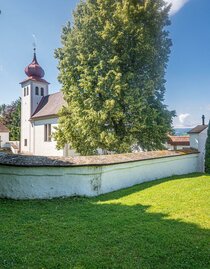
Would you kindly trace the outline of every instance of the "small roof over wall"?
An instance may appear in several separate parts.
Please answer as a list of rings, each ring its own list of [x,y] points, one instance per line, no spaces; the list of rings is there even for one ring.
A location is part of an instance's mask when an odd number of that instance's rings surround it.
[[[168,144],[175,146],[190,146],[190,140],[189,136],[168,136]]]
[[[199,134],[200,133],[208,127],[208,125],[197,125],[197,126],[188,132],[188,134]]]
[[[0,124],[0,133],[9,133],[9,129],[1,123]]]
[[[46,167],[50,166],[55,167],[59,167],[82,166],[103,166],[116,164],[127,163],[142,161],[158,159],[165,158],[170,158],[192,154],[198,154],[199,152],[194,149],[183,149],[185,150],[172,151],[166,150],[158,151],[154,151],[134,153],[117,154],[109,155],[86,156],[64,157],[52,157],[34,156],[22,155],[6,154],[0,155],[0,165],[22,166],[27,167]]]

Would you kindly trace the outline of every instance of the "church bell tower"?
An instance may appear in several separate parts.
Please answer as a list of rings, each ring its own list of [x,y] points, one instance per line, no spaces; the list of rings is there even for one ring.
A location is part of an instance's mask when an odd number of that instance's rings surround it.
[[[48,88],[49,84],[44,78],[45,72],[39,64],[37,60],[36,54],[36,50],[34,47],[34,53],[32,62],[25,69],[25,73],[28,77],[20,83],[22,88],[21,101],[21,152],[24,153],[33,154],[34,147],[34,143],[33,124],[30,120],[32,116],[36,110],[41,100],[44,96],[48,95]]]

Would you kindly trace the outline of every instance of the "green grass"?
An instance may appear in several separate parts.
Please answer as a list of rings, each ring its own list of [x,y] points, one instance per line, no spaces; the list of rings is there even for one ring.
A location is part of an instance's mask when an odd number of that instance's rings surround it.
[[[22,201],[0,200],[0,268],[34,268],[38,269],[45,268],[121,268],[162,269],[169,268],[173,269],[188,268],[203,269],[210,268],[209,257],[210,225],[208,217],[210,210],[210,176],[197,174],[170,178],[142,184],[123,190],[93,198],[80,198],[58,199],[47,201]]]

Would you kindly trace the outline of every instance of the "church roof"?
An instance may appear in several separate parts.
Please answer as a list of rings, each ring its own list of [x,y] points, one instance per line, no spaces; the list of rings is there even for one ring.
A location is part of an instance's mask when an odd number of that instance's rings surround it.
[[[8,133],[9,131],[9,129],[1,123],[0,124],[0,132],[4,132]]]
[[[188,134],[191,134],[196,133],[194,134],[199,133],[200,133],[208,127],[208,125],[197,125],[197,126],[189,131]]]
[[[50,83],[46,81],[46,80],[42,78],[29,77],[27,78],[23,81],[19,83],[22,84],[26,82],[31,80],[34,81],[39,82],[43,82],[49,84],[50,84]]]
[[[31,120],[37,120],[42,118],[57,117],[58,115],[59,110],[61,109],[64,104],[65,106],[65,101],[63,97],[63,93],[62,92],[58,92],[53,94],[45,96],[42,98],[37,108],[31,118]]]

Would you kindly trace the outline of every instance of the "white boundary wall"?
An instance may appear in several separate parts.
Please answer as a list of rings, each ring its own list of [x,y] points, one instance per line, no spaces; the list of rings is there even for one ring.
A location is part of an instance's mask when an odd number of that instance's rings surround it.
[[[9,142],[9,132],[0,132],[0,141],[1,139],[0,146],[1,144],[0,148],[6,148],[7,146],[7,142]]]
[[[156,159],[144,160],[126,163],[98,166],[82,166],[60,167],[20,167],[0,165],[0,198],[25,199],[46,199],[58,197],[79,196],[94,196],[105,193],[135,185],[144,182],[171,176],[185,174],[199,171],[198,162],[198,154],[191,154],[187,155],[168,157]]]
[[[200,152],[199,157],[199,170],[202,172],[204,172],[205,156],[205,146],[208,134],[207,133],[208,128],[207,128],[202,131],[203,132],[192,134],[190,134],[190,142],[191,148],[197,149]]]

